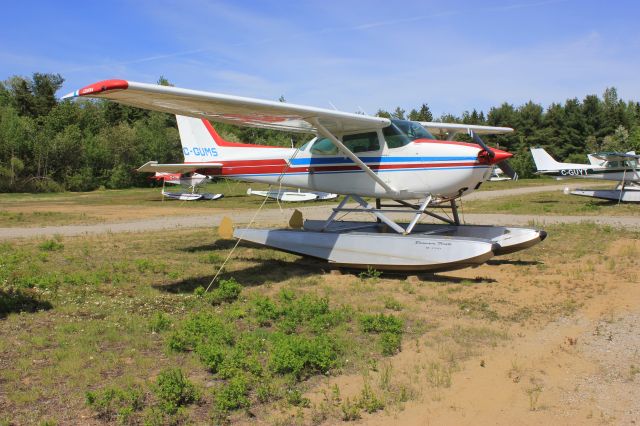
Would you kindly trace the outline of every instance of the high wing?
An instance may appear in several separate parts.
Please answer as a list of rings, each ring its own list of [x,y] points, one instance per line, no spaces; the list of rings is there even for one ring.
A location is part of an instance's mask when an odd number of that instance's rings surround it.
[[[136,170],[139,172],[155,172],[178,173],[184,173],[193,172],[197,170],[210,169],[220,169],[223,165],[220,163],[188,163],[166,164],[160,164],[156,161],[149,161]]]
[[[383,118],[279,102],[215,93],[121,80],[104,80],[90,85],[66,95],[63,99],[78,97],[105,98],[127,105],[164,112],[208,119],[213,121],[245,126],[306,133],[318,133],[318,127],[323,127],[338,136],[347,133],[373,131],[390,125],[390,120]]]
[[[601,160],[609,162],[612,161],[623,161],[635,159],[640,159],[640,155],[635,154],[635,152],[629,152],[625,153],[619,152],[603,152],[599,153],[590,154],[594,157]]]
[[[485,126],[468,124],[452,123],[428,122],[420,122],[420,124],[433,134],[443,134],[450,138],[452,138],[457,133],[467,133],[471,130],[476,134],[503,134],[513,132],[513,129],[508,127],[503,127]]]

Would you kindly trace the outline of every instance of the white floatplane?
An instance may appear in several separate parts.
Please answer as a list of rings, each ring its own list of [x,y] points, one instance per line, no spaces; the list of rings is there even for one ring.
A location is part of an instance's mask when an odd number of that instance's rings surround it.
[[[222,198],[224,194],[200,193],[199,191],[199,187],[208,181],[210,177],[196,173],[194,173],[187,175],[180,173],[156,172],[152,178],[154,179],[163,181],[163,185],[161,193],[164,197],[184,201],[207,200],[216,200]],[[179,185],[184,188],[185,188],[186,192],[170,192],[165,190],[165,184],[170,184]]]
[[[121,80],[106,80],[87,86],[66,96],[104,98],[128,105],[177,114],[181,133],[190,133],[189,143],[184,146],[185,162],[178,164],[160,164],[150,161],[138,170],[146,172],[196,172],[202,174],[345,195],[344,200],[322,224],[307,221],[300,229],[259,229],[235,228],[235,237],[294,253],[321,258],[337,265],[359,268],[373,267],[386,270],[449,270],[482,264],[495,255],[528,247],[545,239],[546,232],[533,229],[461,225],[455,200],[479,188],[489,178],[492,166],[497,165],[510,177],[515,174],[506,161],[512,154],[488,147],[480,138],[479,133],[505,133],[513,129],[442,123],[422,123],[384,118],[305,106]],[[299,148],[289,148],[233,143],[220,137],[208,120],[253,127],[315,134],[314,138]],[[437,140],[428,130],[452,133],[467,131],[475,143]],[[373,215],[378,222],[348,222],[335,220],[341,213],[365,213]],[[447,225],[418,225],[424,214],[436,218]],[[411,214],[408,223],[394,221],[389,215],[400,212]],[[430,210],[445,207],[451,210],[451,218]],[[366,197],[375,199],[374,205]],[[355,205],[346,205],[350,199]]]
[[[619,184],[613,189],[587,189],[565,190],[565,193],[620,202],[640,202],[640,170],[638,166],[639,155],[634,152],[623,153],[619,152],[606,152],[587,154],[590,164],[570,163],[561,163],[557,161],[542,148],[530,148],[538,173],[553,176],[557,179],[583,178],[615,181]]]

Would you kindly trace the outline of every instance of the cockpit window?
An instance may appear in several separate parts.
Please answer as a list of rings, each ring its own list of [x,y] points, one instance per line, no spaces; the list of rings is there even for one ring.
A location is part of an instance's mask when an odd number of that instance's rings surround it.
[[[354,153],[370,151],[376,151],[380,149],[380,145],[377,132],[364,133],[344,136],[342,139],[343,144]],[[327,138],[319,138],[313,145],[310,151],[313,154],[328,155],[334,155],[338,154],[338,148]]]
[[[404,146],[417,139],[436,139],[425,128],[418,123],[406,120],[391,119],[391,126],[383,128],[383,134],[389,148],[396,148]]]

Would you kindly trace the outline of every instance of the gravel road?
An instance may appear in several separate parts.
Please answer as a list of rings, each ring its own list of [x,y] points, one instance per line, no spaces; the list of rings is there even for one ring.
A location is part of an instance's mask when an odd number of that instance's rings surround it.
[[[45,227],[0,228],[0,240],[43,237],[56,235],[71,236],[90,234],[155,231],[166,229],[216,227],[224,216],[231,216],[236,224],[248,223],[255,214],[254,210],[222,211],[208,216],[174,216],[158,217],[135,221],[80,225],[49,226]],[[529,225],[533,223],[539,226],[547,224],[588,222],[633,228],[640,228],[640,216],[615,216],[550,216],[499,214],[466,214],[463,218],[465,223],[488,225],[492,224],[511,225]],[[550,185],[478,192],[465,196],[465,200],[495,198],[546,191],[561,190],[566,186],[574,187],[580,184]],[[281,210],[272,208],[261,211],[256,218],[256,225],[285,225],[295,208],[288,207]],[[331,205],[299,207],[306,219],[324,219],[331,213]],[[367,214],[362,218],[370,218]]]

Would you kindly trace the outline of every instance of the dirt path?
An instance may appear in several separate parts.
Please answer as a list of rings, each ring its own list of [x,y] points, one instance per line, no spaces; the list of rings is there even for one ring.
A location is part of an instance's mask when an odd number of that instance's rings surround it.
[[[42,227],[12,228],[0,228],[0,240],[23,238],[50,237],[55,235],[72,236],[91,234],[128,232],[140,232],[182,228],[202,228],[218,226],[223,216],[231,216],[236,224],[245,224],[249,223],[255,212],[237,212],[221,212],[214,215],[202,216],[171,216],[126,222],[85,225],[73,225]],[[582,216],[552,216],[497,214],[467,214],[463,216],[464,223],[471,224],[490,225],[495,224],[519,226],[543,226],[547,224],[588,222],[619,227],[640,228],[640,217]],[[288,208],[281,211],[276,209],[262,210],[254,223],[263,226],[285,226],[295,209]],[[331,207],[306,207],[300,209],[306,219],[324,219],[331,213]],[[369,216],[362,215],[363,219]]]
[[[65,225],[61,226],[0,228],[0,240],[20,238],[49,237],[54,235],[73,236],[89,234],[154,231],[166,229],[211,227],[218,226],[224,216],[230,216],[236,224],[248,224],[256,212],[252,210],[218,210],[207,215],[156,216],[132,221],[104,223],[87,225]],[[463,216],[465,223],[486,225],[495,224],[521,226],[535,224],[539,226],[546,224],[591,222],[605,225],[640,228],[640,217],[578,216],[555,216],[492,214],[467,214]],[[470,194],[465,200],[495,198],[557,190],[562,190],[565,186],[576,187],[580,184],[562,184],[478,192]],[[263,226],[281,226],[286,224],[296,207],[288,207],[282,210],[275,208],[263,209],[256,218],[256,224]],[[306,219],[325,219],[331,212],[332,206],[319,206],[299,207]],[[369,215],[362,215],[363,218],[369,219]]]
[[[426,394],[421,400],[408,403],[404,410],[392,415],[394,424],[411,425],[528,425],[551,424],[556,425],[601,424],[631,425],[640,423],[640,335],[636,327],[640,321],[640,283],[607,282],[605,292],[592,298],[573,316],[563,316],[540,329],[525,328],[518,331],[508,345],[497,347],[467,361],[458,373],[454,374],[451,387],[441,392]],[[369,417],[361,423],[376,425],[390,424],[390,417]]]

